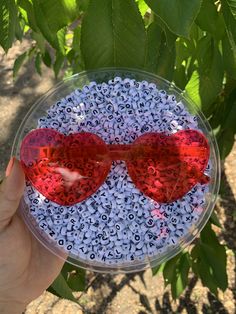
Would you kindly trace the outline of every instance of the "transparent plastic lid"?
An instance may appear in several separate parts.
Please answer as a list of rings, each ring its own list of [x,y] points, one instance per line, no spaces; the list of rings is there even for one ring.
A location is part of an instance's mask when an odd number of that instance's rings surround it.
[[[20,159],[26,176],[26,189],[20,205],[21,213],[27,225],[37,239],[54,254],[77,266],[100,272],[132,272],[155,266],[171,258],[192,242],[204,226],[212,213],[219,187],[220,175],[219,154],[215,138],[205,117],[185,94],[171,83],[155,75],[132,69],[116,69],[111,68],[79,73],[58,84],[33,105],[20,126],[13,145],[12,154]]]

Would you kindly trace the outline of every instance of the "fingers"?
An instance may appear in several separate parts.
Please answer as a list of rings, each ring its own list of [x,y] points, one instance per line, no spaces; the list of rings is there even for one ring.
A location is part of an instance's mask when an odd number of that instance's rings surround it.
[[[23,194],[25,183],[25,176],[19,161],[13,157],[8,166],[6,172],[7,177],[5,178],[0,186],[0,231],[8,225],[12,217],[16,211],[18,207],[21,197]]]

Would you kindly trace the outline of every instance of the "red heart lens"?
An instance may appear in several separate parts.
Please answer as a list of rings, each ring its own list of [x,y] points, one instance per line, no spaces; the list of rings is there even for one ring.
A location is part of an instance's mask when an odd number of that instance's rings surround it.
[[[149,133],[141,136],[133,143],[133,158],[127,162],[129,174],[136,186],[146,195],[158,202],[163,203],[173,202],[182,197],[195,185],[199,182],[203,184],[209,182],[209,178],[203,173],[208,163],[210,151],[208,142],[202,133],[194,130],[184,130],[168,136],[158,133]]]
[[[209,177],[203,174],[209,159],[210,150],[208,142],[202,133],[195,130],[184,130],[168,136],[161,133],[148,133],[141,136],[132,144],[124,145],[106,145],[104,141],[96,135],[91,133],[78,133],[66,136],[51,129],[38,129],[29,133],[24,139],[21,146],[20,154],[22,165],[27,177],[36,189],[49,199],[61,205],[72,205],[82,201],[97,191],[106,178],[113,160],[125,160],[131,177],[135,185],[146,195],[158,202],[163,203],[172,202],[182,197],[195,185],[199,182],[203,184],[209,182]]]
[[[103,140],[94,134],[88,133],[78,133],[66,136],[51,129],[36,129],[28,134],[24,139],[21,146],[20,155],[21,161],[25,174],[35,188],[42,194],[49,199],[61,205],[72,205],[82,201],[97,191],[106,178],[111,166],[111,161],[107,158],[102,158],[103,155],[107,155],[108,150]],[[97,150],[96,150],[99,146],[99,155]]]

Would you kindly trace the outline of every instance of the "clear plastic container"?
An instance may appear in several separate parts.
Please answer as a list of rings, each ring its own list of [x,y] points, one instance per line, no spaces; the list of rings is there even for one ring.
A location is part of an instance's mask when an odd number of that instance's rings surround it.
[[[208,122],[204,116],[184,92],[177,88],[171,83],[155,75],[140,70],[121,68],[106,68],[93,71],[82,72],[66,79],[50,90],[32,106],[22,122],[19,128],[15,138],[11,154],[20,159],[20,149],[21,143],[26,134],[37,127],[38,119],[46,114],[46,112],[52,105],[78,88],[82,89],[84,85],[88,84],[92,81],[99,83],[106,82],[115,77],[135,79],[137,81],[144,81],[155,83],[159,90],[165,90],[168,94],[175,95],[177,101],[181,101],[186,107],[190,113],[198,117],[198,127],[208,140],[210,147],[210,174],[211,180],[209,186],[209,192],[206,193],[205,198],[204,210],[201,213],[197,222],[192,223],[187,233],[180,239],[176,245],[168,247],[154,256],[146,256],[143,260],[127,261],[120,263],[110,265],[95,261],[86,260],[65,251],[61,248],[39,228],[35,218],[30,214],[29,209],[23,198],[20,205],[20,211],[25,222],[36,238],[48,249],[62,259],[66,259],[70,263],[83,268],[99,272],[120,273],[124,273],[140,271],[150,267],[154,267],[166,261],[174,256],[190,244],[196,237],[209,219],[215,204],[219,188],[220,178],[220,162],[218,149],[216,141]]]

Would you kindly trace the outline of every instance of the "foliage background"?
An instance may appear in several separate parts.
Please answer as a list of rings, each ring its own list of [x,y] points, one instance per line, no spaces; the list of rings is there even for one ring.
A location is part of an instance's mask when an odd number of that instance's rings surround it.
[[[24,36],[31,36],[32,46],[15,60],[13,74],[15,78],[23,62],[34,61],[36,71],[41,75],[41,64],[43,63],[54,71],[56,77],[67,76],[85,69],[94,69],[106,66],[136,67],[157,74],[173,82],[186,91],[204,113],[211,124],[218,141],[222,160],[228,155],[233,146],[236,126],[236,0],[145,0],[16,0],[0,0],[0,44],[6,53],[16,39],[21,41]],[[166,285],[170,284],[173,298],[178,298],[188,283],[188,274],[191,269],[216,296],[219,289],[225,290],[228,284],[226,270],[226,259],[225,246],[220,244],[212,228],[212,224],[220,226],[215,213],[209,222],[202,232],[200,238],[190,251],[181,253],[168,262],[153,270],[153,274],[162,271]],[[54,294],[76,301],[71,291],[82,291],[85,287],[85,271],[66,264],[61,273],[49,289]]]

